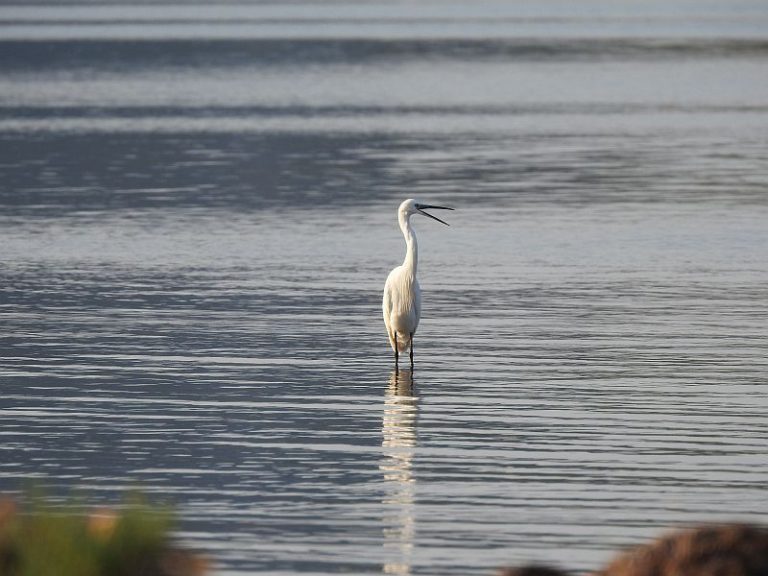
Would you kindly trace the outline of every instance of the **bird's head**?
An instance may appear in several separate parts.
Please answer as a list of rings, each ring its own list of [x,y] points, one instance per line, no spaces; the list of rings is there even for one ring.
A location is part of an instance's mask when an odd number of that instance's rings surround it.
[[[406,218],[407,218],[414,214],[420,214],[438,221],[448,226],[448,224],[439,218],[425,211],[428,209],[438,209],[453,210],[453,208],[443,206],[431,205],[420,202],[413,199],[408,199],[401,203],[399,210],[399,214]]]

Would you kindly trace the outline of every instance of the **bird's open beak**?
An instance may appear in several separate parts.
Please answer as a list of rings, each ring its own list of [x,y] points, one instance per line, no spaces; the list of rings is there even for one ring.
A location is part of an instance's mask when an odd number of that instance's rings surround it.
[[[435,216],[424,211],[426,209],[438,209],[453,210],[453,208],[441,206],[430,205],[416,204],[416,209],[422,214],[448,226],[448,223]]]

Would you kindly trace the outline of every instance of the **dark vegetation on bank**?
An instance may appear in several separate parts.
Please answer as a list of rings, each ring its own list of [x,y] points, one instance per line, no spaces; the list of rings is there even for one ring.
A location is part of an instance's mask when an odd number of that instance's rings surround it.
[[[768,576],[768,528],[742,524],[713,524],[669,533],[648,544],[635,547],[617,555],[606,567],[593,573],[592,576]],[[498,576],[566,576],[572,573],[553,567],[537,565],[503,569]]]

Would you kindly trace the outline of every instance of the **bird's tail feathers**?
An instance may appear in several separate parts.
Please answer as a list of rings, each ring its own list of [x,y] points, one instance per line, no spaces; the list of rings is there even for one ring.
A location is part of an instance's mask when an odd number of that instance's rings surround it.
[[[409,336],[403,333],[397,333],[397,349],[398,353],[406,353],[409,349]],[[395,345],[394,332],[390,336],[390,344],[393,350],[395,350]]]

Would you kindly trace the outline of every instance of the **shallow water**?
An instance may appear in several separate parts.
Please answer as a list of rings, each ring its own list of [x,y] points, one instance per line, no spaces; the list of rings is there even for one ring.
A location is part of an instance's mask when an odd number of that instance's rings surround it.
[[[296,573],[486,574],[508,561],[551,560],[584,570],[599,565],[615,547],[643,540],[672,525],[724,518],[766,522],[768,318],[768,69],[768,14],[761,3],[696,4],[698,17],[688,18],[691,2],[588,4],[577,14],[565,4],[385,5],[231,4],[212,15],[204,6],[0,6],[0,380],[0,490],[16,491],[33,478],[57,493],[77,487],[106,502],[134,485],[179,507],[183,541],[209,552],[221,574]],[[404,256],[394,210],[409,195],[454,207],[449,228],[418,218],[424,312],[415,343],[416,371],[395,373],[380,315],[380,292],[387,274]]]

